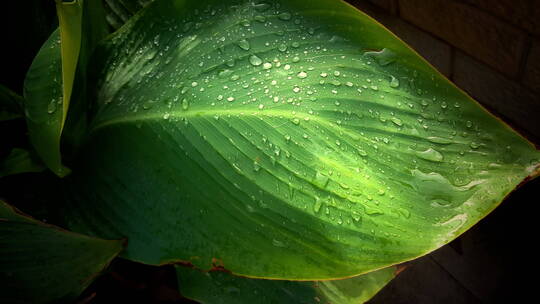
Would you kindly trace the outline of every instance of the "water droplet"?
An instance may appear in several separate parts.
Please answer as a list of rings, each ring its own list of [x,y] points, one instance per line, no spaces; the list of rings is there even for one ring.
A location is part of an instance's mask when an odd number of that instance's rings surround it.
[[[294,42],[290,45],[295,48],[297,48],[301,45],[299,43],[295,41],[296,42]]]
[[[260,12],[262,12],[267,10],[271,7],[270,4],[266,3],[262,2],[264,3],[261,3],[253,4],[254,9]]]
[[[300,123],[300,119],[296,118],[292,119],[292,121],[295,125],[299,125]]]
[[[230,102],[231,102],[235,100],[235,98],[231,96],[226,99]]]
[[[266,17],[261,15],[256,15],[254,18],[254,20],[262,23],[266,22]]]
[[[469,182],[467,185],[460,186],[456,186],[449,181],[448,179],[436,172],[425,173],[417,169],[411,171],[414,178],[412,181],[404,181],[411,185],[417,191],[427,198],[427,199],[440,205],[446,206],[451,204],[465,201],[473,194],[468,191],[476,186],[483,183],[485,180],[477,180]]]
[[[279,14],[278,17],[280,19],[286,21],[290,20],[292,16],[291,15],[290,13],[286,12]]]
[[[387,48],[384,48],[380,51],[373,51],[365,52],[364,55],[373,58],[379,65],[384,66],[388,65],[393,62],[395,61],[395,54]]]
[[[284,243],[281,241],[274,239],[273,238],[272,243],[273,245],[277,247],[285,248],[286,247],[285,243]]]
[[[329,75],[327,73],[323,72],[319,74],[321,75],[320,76],[324,78],[325,78]]]
[[[249,62],[254,66],[258,66],[262,64],[263,63],[262,59],[255,55],[251,55],[249,58]]]
[[[314,212],[318,213],[320,210],[322,206],[322,200],[318,197],[316,195],[315,199],[315,203],[313,207]]]
[[[403,126],[403,123],[401,119],[394,117],[392,117],[391,120],[394,124],[400,127]]]
[[[399,87],[400,83],[398,79],[399,78],[397,78],[393,76],[391,76],[390,87],[395,88]]]
[[[168,120],[170,116],[170,113],[166,113],[163,115],[163,119]]]
[[[300,92],[300,88],[297,86],[296,85],[293,89],[293,92],[297,93]]]
[[[253,163],[253,170],[256,172],[260,171],[261,167],[260,164],[256,161],[254,162]]]
[[[298,78],[303,79],[307,77],[307,73],[303,71],[301,73],[300,71],[297,75]]]
[[[188,110],[189,106],[189,102],[185,97],[181,102],[181,106],[183,110]]]
[[[242,26],[247,27],[251,26],[251,24],[249,20],[245,19],[243,19],[240,23]]]
[[[282,52],[285,52],[287,49],[287,45],[285,44],[281,44],[278,46],[278,50]]]
[[[57,101],[53,99],[54,100],[51,100],[48,104],[47,108],[47,112],[48,114],[52,114],[56,111],[57,107]]]
[[[433,143],[440,144],[451,144],[452,142],[452,140],[446,138],[438,137],[428,137],[427,140]]]
[[[429,161],[440,162],[442,161],[444,157],[443,156],[440,152],[437,151],[432,148],[430,148],[424,151],[415,151],[416,156],[418,156],[418,157]]]
[[[264,105],[263,104],[259,104],[258,108],[259,110],[263,110],[264,109]]]
[[[198,84],[199,83],[195,81],[191,83],[192,88],[193,87],[196,87]]]
[[[233,59],[229,59],[231,60],[226,61],[226,65],[229,67],[234,67],[235,65],[235,60]]]
[[[250,48],[250,44],[246,39],[242,39],[238,41],[237,45],[242,49],[248,51]]]
[[[292,62],[296,63],[300,61],[300,58],[298,56],[294,56],[296,57],[293,57]]]
[[[263,69],[267,70],[272,68],[272,64],[268,62],[265,62],[263,65]]]
[[[470,145],[471,148],[474,149],[478,149],[480,146],[481,145],[475,142],[471,142]]]
[[[193,26],[193,22],[186,22],[188,23],[184,24],[183,30],[184,32],[188,32],[192,27]]]

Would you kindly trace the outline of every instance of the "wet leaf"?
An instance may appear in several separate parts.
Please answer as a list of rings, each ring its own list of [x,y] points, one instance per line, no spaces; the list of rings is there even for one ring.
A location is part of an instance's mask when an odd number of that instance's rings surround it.
[[[421,256],[448,243],[488,214],[525,178],[538,175],[539,153],[534,146],[496,118],[438,73],[411,49],[368,16],[341,2],[328,0],[255,2],[249,1],[154,1],[96,49],[92,86],[96,104],[88,137],[74,165],[75,173],[68,181],[68,202],[61,208],[69,228],[107,238],[129,237],[125,258],[156,265],[183,260],[205,270],[219,265],[235,274],[261,278],[315,280],[354,276]]]

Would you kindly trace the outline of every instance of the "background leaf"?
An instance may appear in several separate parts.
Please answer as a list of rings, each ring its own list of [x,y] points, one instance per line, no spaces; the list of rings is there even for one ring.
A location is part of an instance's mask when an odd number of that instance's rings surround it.
[[[68,169],[63,166],[61,162],[60,145],[60,139],[63,122],[65,118],[63,93],[62,88],[62,62],[60,46],[60,35],[57,29],[44,44],[35,58],[26,76],[24,84],[24,104],[29,136],[31,142],[47,167],[60,176],[67,174]]]
[[[88,286],[99,272],[103,270],[122,248],[122,241],[110,241],[93,238],[69,232],[54,226],[47,225],[22,214],[0,200],[0,280],[2,284],[2,291],[0,297],[1,303],[56,303],[60,301],[66,301],[74,298]]]
[[[36,155],[27,150],[18,148],[13,148],[9,155],[2,161],[0,168],[0,177],[8,176],[9,175],[30,172],[40,172],[45,170],[45,166],[44,166]]]
[[[421,256],[449,242],[489,213],[524,179],[537,174],[539,152],[528,142],[484,110],[377,22],[339,1],[279,1],[267,3],[204,1],[191,2],[162,0],[154,2],[98,47],[94,63],[96,108],[89,137],[74,167],[77,173],[68,180],[69,202],[61,208],[69,228],[109,238],[127,236],[130,241],[124,257],[151,264],[185,261],[205,270],[219,265],[237,274],[255,277],[309,280],[350,277]]]
[[[22,107],[23,101],[22,97],[13,92],[6,87],[0,84],[0,122],[2,121],[14,119],[19,118],[23,116],[23,112]]]
[[[152,2],[153,0],[113,0],[103,0],[107,21],[110,26],[116,30],[124,24],[139,11],[146,6]]]
[[[57,12],[60,26],[58,30],[51,35],[34,60],[25,80],[25,90],[27,117],[30,138],[37,151],[49,168],[59,176],[64,176],[70,171],[62,165],[61,156],[61,137],[64,132],[71,151],[75,149],[86,131],[86,113],[88,109],[86,84],[87,66],[90,57],[97,43],[109,33],[101,1],[82,1],[78,0],[70,2],[57,1]],[[63,127],[67,120],[67,128]],[[68,118],[68,109],[70,114]]]
[[[83,0],[76,0],[67,2],[60,0],[56,0],[57,13],[59,22],[61,59],[62,75],[62,89],[63,107],[62,128],[69,107],[71,94],[73,87],[79,54],[81,47],[81,39],[83,7]]]
[[[293,304],[304,303],[360,304],[369,300],[395,276],[396,268],[390,267],[356,277],[342,280],[313,282],[283,281],[254,279],[239,277],[220,271],[202,272],[195,269],[181,266],[176,266],[180,292],[184,296],[204,304],[231,303],[239,304],[246,303],[289,303]]]

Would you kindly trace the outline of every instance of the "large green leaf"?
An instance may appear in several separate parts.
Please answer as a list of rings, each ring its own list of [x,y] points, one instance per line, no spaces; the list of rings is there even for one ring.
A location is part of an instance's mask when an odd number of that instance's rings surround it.
[[[78,296],[122,249],[122,241],[112,241],[93,238],[63,230],[57,227],[45,224],[22,214],[0,200],[0,279],[1,284],[0,303],[58,303]]]
[[[108,238],[125,236],[130,239],[124,257],[151,264],[185,261],[205,270],[219,265],[237,274],[254,277],[312,280],[349,277],[421,256],[451,241],[489,213],[523,180],[538,173],[539,151],[448,81],[406,45],[373,20],[343,2],[330,0],[257,2],[247,1],[200,1],[164,0],[154,1],[96,49],[95,113],[87,141],[74,168],[77,173],[67,181],[68,203],[61,209],[70,228]]]
[[[348,279],[331,281],[307,282],[254,279],[239,277],[220,271],[202,272],[192,268],[177,266],[176,268],[180,292],[183,296],[205,304],[229,303],[240,304],[244,303],[248,304],[255,303],[263,304],[270,303],[294,304],[305,303],[324,304],[328,303],[337,304],[359,304],[364,303],[370,299],[389,282],[393,279],[396,273],[396,267],[391,267]]]

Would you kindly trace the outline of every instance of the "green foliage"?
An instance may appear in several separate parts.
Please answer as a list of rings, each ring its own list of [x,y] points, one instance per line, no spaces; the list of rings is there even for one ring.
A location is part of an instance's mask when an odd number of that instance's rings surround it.
[[[61,177],[68,173],[62,160],[74,171],[60,182],[64,186],[47,211],[72,231],[108,239],[128,238],[123,258],[154,265],[182,262],[198,269],[177,268],[181,292],[204,303],[309,302],[353,303],[366,301],[394,276],[394,265],[429,253],[451,241],[487,215],[522,181],[538,175],[540,154],[532,144],[489,113],[425,62],[420,56],[371,18],[342,2],[330,0],[246,1],[188,0],[126,1],[120,0],[80,1],[67,4],[57,2],[61,30],[54,32],[37,55],[25,79],[24,105],[30,140],[46,166]],[[24,150],[17,150],[4,163],[11,173],[37,170]],[[20,114],[3,102],[1,112]],[[218,267],[231,272],[199,272]]]
[[[23,116],[24,114],[22,109],[22,105],[23,99],[15,93],[10,90],[4,86],[0,84],[0,122],[19,118]]]
[[[54,226],[45,224],[20,213],[0,200],[0,282],[2,282],[2,291],[0,295],[0,303],[49,303],[69,300],[77,297],[109,263],[122,249],[122,241],[109,241],[85,236],[67,231]]]
[[[45,168],[38,158],[33,152],[18,148],[14,148],[6,158],[2,162],[0,165],[0,177],[16,174],[28,172],[42,172]]]
[[[396,268],[390,267],[356,277],[342,280],[311,282],[266,280],[239,277],[223,272],[201,272],[195,269],[177,266],[177,273],[180,292],[186,297],[204,303],[223,303],[248,304],[253,303],[268,304],[275,303],[292,304],[303,303],[324,304],[329,303],[352,304],[360,304],[369,300],[395,276]]]

